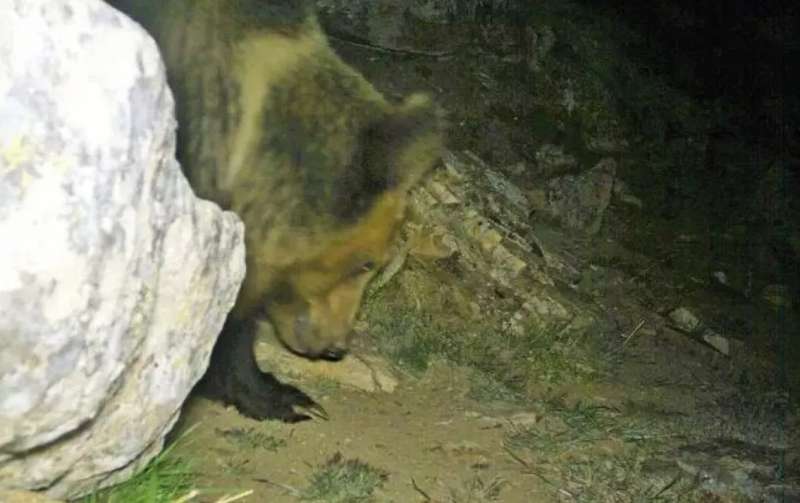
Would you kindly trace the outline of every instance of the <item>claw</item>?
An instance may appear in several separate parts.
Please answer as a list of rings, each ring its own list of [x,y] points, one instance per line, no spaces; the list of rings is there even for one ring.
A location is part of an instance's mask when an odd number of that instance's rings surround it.
[[[277,419],[285,423],[294,424],[314,419],[309,415],[292,412],[282,416],[271,418],[261,418],[264,419]]]
[[[296,408],[305,413],[315,418],[325,420],[323,421],[328,421],[330,417],[326,410],[320,405],[312,401],[310,404],[299,405],[295,405]]]

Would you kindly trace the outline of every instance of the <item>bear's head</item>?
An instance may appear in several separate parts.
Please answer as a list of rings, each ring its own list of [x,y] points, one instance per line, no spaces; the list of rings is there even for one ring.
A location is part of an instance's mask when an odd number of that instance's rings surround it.
[[[361,107],[367,112],[349,128],[334,124],[309,123],[305,111],[305,126],[293,130],[302,137],[291,138],[292,128],[285,128],[269,148],[273,166],[279,170],[291,166],[292,173],[299,174],[301,188],[285,189],[288,194],[304,193],[301,205],[294,201],[285,203],[287,214],[274,218],[261,235],[245,208],[241,211],[249,234],[248,273],[237,307],[246,310],[256,304],[264,310],[284,345],[294,352],[312,358],[339,359],[348,349],[354,321],[368,282],[390,259],[392,242],[403,221],[409,192],[441,156],[443,121],[439,110],[425,94],[414,94],[398,105],[391,105],[382,100]],[[308,151],[308,145],[327,147],[324,155]],[[296,124],[297,117],[280,118],[283,124]],[[351,118],[357,115],[352,107],[343,113]],[[287,228],[275,223],[286,220],[293,221]],[[290,114],[297,114],[298,107],[293,107]],[[291,151],[287,157],[276,154]]]

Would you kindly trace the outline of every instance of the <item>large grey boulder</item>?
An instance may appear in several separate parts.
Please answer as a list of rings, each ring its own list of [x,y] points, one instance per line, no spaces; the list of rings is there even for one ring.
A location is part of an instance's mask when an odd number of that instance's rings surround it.
[[[173,156],[175,148],[173,102],[155,44],[138,26],[99,0],[7,0],[0,3],[0,387],[0,489],[44,489],[51,497],[71,497],[126,477],[160,451],[164,436],[179,416],[181,404],[207,367],[211,348],[234,301],[244,274],[243,226],[236,216],[194,196]]]

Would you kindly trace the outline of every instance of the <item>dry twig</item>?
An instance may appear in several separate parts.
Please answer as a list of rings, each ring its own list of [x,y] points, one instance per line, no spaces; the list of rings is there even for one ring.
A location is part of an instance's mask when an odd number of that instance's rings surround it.
[[[252,495],[255,490],[251,489],[235,495],[229,496],[224,496],[215,503],[231,503],[251,495]]]
[[[642,328],[645,322],[645,320],[641,320],[637,326],[631,331],[629,335],[626,336],[624,341],[623,342],[622,347],[626,347],[625,346],[638,331]]]
[[[419,493],[425,500],[427,502],[431,502],[432,500],[430,496],[422,489],[418,486],[414,478],[412,476],[411,481],[413,489]]]

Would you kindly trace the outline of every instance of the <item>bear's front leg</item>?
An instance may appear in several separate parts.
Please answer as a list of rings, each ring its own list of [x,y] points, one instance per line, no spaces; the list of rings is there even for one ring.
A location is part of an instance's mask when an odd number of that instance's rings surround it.
[[[259,420],[272,419],[292,423],[310,419],[312,416],[324,419],[328,418],[326,411],[303,392],[294,387],[280,382],[273,375],[263,372],[258,366],[253,351],[254,327],[252,323],[235,322],[228,320],[213,350],[208,370],[198,385],[198,390],[207,397],[236,407],[239,412],[248,417]]]

